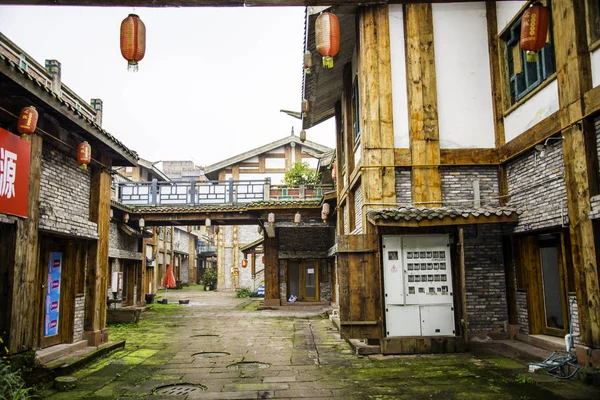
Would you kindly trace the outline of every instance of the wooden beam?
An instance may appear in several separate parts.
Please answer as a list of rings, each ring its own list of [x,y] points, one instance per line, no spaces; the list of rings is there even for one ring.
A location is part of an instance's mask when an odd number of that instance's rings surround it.
[[[265,256],[264,276],[265,284],[265,293],[264,306],[280,306],[279,280],[279,258],[278,253],[279,245],[277,236],[273,237],[266,236],[264,244]]]
[[[504,119],[503,114],[504,108],[502,95],[503,93],[503,86],[502,71],[500,63],[501,58],[504,55],[500,54],[497,22],[496,1],[486,1],[486,8],[488,35],[488,48],[489,52],[490,68],[492,91],[493,115],[494,120],[495,146],[499,147],[505,143]]]
[[[389,12],[387,4],[379,6],[367,6],[359,9],[359,89],[361,102],[360,117],[362,156],[362,163],[366,168],[362,169],[361,182],[364,210],[376,207],[376,204],[388,204],[396,202],[394,156],[394,144],[391,73],[391,64],[389,26]],[[362,227],[364,234],[370,234],[373,227],[366,223],[366,216],[363,210],[356,210],[356,214],[360,215],[362,219]],[[348,203],[350,211],[354,209],[353,200],[349,191],[348,196]]]
[[[299,6],[347,6],[352,5],[381,4],[383,0],[164,0],[160,1],[152,0],[18,0],[0,0],[0,5],[35,5],[58,6],[73,6],[120,7],[235,7],[278,6],[282,7]],[[417,3],[424,0],[389,0],[388,3],[393,4],[405,4],[413,2]],[[445,3],[456,2],[456,0],[427,0],[433,3]],[[474,1],[476,0],[459,0],[465,2]]]
[[[538,123],[509,142],[498,148],[498,153],[499,161],[503,163],[527,151],[544,140],[560,131],[561,127],[559,112],[556,112]]]
[[[40,216],[39,204],[43,138],[36,134],[31,136],[30,166],[29,173],[28,205],[27,218],[17,218],[16,223],[16,235],[14,257],[12,289],[12,309],[10,315],[9,352],[13,354],[31,349],[37,345],[37,338],[40,330],[36,329],[41,318],[37,301],[40,292],[38,279],[40,263],[38,259],[39,255],[39,233],[38,229]]]
[[[84,329],[84,334],[90,346],[95,346],[108,341],[108,333],[106,329],[106,303],[108,264],[110,211],[111,179],[110,173],[111,161],[107,153],[102,153],[99,161],[110,169],[106,169],[94,166],[92,170],[90,204],[90,220],[97,224],[98,234],[98,240],[91,244],[86,277],[86,311]]]
[[[406,53],[408,92],[410,145],[413,165],[412,176],[412,199],[414,203],[425,203],[429,207],[441,206],[442,198],[440,164],[440,154],[436,80],[434,50],[432,10],[431,4],[411,4],[406,6],[406,40],[407,48]]]
[[[565,181],[567,189],[568,213],[570,222],[569,227],[571,241],[575,283],[577,294],[581,342],[593,348],[600,348],[600,286],[599,288],[594,228],[589,216],[591,210],[590,197],[598,192],[597,178],[598,162],[595,141],[595,129],[591,122],[576,123],[584,117],[585,105],[584,96],[592,87],[590,56],[587,46],[586,17],[584,0],[566,0],[553,2],[552,14],[554,26],[556,61],[561,123],[563,140],[563,158],[565,169]]]

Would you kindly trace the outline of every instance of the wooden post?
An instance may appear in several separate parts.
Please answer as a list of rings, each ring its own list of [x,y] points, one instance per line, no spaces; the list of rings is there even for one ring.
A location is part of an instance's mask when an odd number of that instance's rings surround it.
[[[281,306],[279,288],[279,269],[278,246],[278,237],[276,236],[272,238],[267,236],[266,235],[264,244],[265,254],[265,264],[264,268],[265,286],[265,291],[264,306]]]
[[[363,204],[367,204],[364,211],[373,208],[389,207],[396,204],[394,154],[393,114],[391,86],[391,61],[389,35],[389,13],[387,4],[380,6],[368,6],[360,9],[359,37],[360,71],[361,118],[360,122],[361,126],[362,163],[365,168],[362,173],[362,182]],[[356,210],[358,214],[362,216],[363,233],[368,234],[375,229],[366,219],[366,213],[361,210]],[[353,204],[350,209],[354,209]]]
[[[345,185],[342,172],[344,167],[344,161],[342,155],[342,149],[344,145],[344,138],[348,130],[347,125],[342,123],[343,118],[347,117],[348,108],[344,106],[345,114],[342,110],[342,104],[348,103],[348,101],[345,94],[342,101],[343,103],[337,102],[335,107],[336,137],[336,157],[335,161],[336,177],[336,189],[338,198],[337,205],[336,220],[337,218],[337,230],[338,234],[343,234],[343,216],[340,199],[341,193]],[[344,70],[344,87],[348,85],[346,77],[346,71],[350,68],[348,63]],[[346,157],[348,157],[348,152],[346,149]]]
[[[18,218],[16,224],[16,233],[14,263],[10,268],[14,268],[12,284],[12,305],[10,321],[9,344],[9,353],[14,354],[34,347],[38,344],[40,329],[40,318],[37,300],[42,290],[39,280],[39,207],[41,168],[43,138],[35,133],[31,138],[31,143],[28,198],[28,219]]]
[[[188,235],[189,239],[189,243],[188,248],[189,248],[188,259],[188,284],[195,284],[197,281],[196,255],[196,251],[197,244],[196,246],[195,236],[190,233]]]
[[[581,343],[596,348],[600,348],[600,293],[593,223],[588,217],[591,210],[590,197],[598,192],[597,178],[598,164],[595,140],[595,131],[593,125],[585,121],[579,122],[584,116],[584,94],[592,88],[590,54],[587,47],[586,20],[585,5],[583,0],[554,1],[552,12],[554,27],[555,49],[562,135],[564,139],[562,148],[567,192],[570,237],[571,241],[575,283],[577,294]]]
[[[110,209],[111,180],[110,169],[112,161],[105,152],[98,155],[101,163],[108,168],[92,165],[92,171],[90,205],[90,220],[96,222],[98,231],[98,241],[91,243],[86,278],[86,308],[84,330],[84,335],[90,346],[95,346],[108,341],[108,332],[106,328],[106,307],[109,239]]]
[[[459,261],[460,275],[461,297],[461,320],[463,327],[463,334],[465,342],[468,342],[468,319],[467,302],[466,279],[465,257],[464,250],[464,229],[459,227],[458,234]]]
[[[147,288],[146,285],[146,251],[148,240],[147,238],[142,238],[142,258],[141,263],[138,263],[138,267],[136,277],[137,289],[135,301],[135,305],[141,306],[145,305],[145,296]]]
[[[406,4],[406,54],[408,91],[410,143],[412,162],[412,199],[414,204],[422,203],[427,207],[434,207],[441,206],[442,195],[441,186],[439,132],[437,106],[437,97],[432,12],[432,4]]]

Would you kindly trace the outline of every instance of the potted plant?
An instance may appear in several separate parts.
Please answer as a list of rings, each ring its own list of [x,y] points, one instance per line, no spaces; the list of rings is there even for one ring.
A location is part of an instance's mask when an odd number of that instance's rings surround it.
[[[215,271],[212,269],[207,269],[204,273],[203,278],[202,280],[206,291],[214,289],[216,284],[217,279],[217,275]]]

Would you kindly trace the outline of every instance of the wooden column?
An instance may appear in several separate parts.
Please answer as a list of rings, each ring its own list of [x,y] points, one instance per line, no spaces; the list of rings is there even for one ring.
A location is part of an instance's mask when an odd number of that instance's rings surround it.
[[[337,225],[337,234],[340,234],[340,229],[343,229],[343,218],[340,197],[345,184],[342,173],[344,160],[342,158],[342,151],[345,132],[341,128],[347,126],[346,124],[342,124],[342,122],[346,116],[342,104],[347,101],[344,96],[341,102],[337,102],[335,106],[336,137],[336,161],[335,159],[336,177],[337,205],[336,215]],[[348,67],[346,64],[345,72]],[[344,85],[347,85],[345,81]]]
[[[391,70],[389,32],[389,14],[387,6],[369,6],[360,9],[359,38],[360,47],[359,52],[360,62],[359,66],[361,106],[361,122],[362,162],[364,169],[362,175],[362,181],[363,204],[369,204],[364,209],[388,207],[396,204],[394,154],[393,116],[391,85]],[[362,217],[363,232],[367,234],[376,229],[366,221],[366,213],[361,210],[356,210]],[[350,210],[355,209],[352,204]]]
[[[265,291],[264,306],[281,306],[279,288],[279,269],[278,246],[278,237],[273,237],[273,238],[266,236],[264,244],[265,254],[265,264],[264,268],[265,286]]]
[[[427,207],[441,206],[442,195],[441,186],[439,132],[437,106],[437,98],[432,11],[431,4],[406,4],[406,63],[408,91],[410,144],[412,161],[412,203],[422,203]]]
[[[341,133],[341,139],[338,144],[340,151],[340,169],[337,171],[342,189],[348,185],[355,166],[354,151],[353,112],[352,94],[353,90],[353,84],[352,65],[349,63],[345,65],[343,72],[343,83],[344,87],[341,106],[344,130]],[[341,154],[342,147],[345,148],[345,160],[342,159]],[[344,168],[346,172],[345,179],[342,179],[342,172]]]
[[[12,276],[12,306],[10,319],[9,346],[9,352],[13,354],[33,348],[38,344],[39,334],[42,328],[40,324],[40,307],[38,307],[37,300],[42,290],[41,286],[39,269],[39,204],[43,138],[36,134],[31,136],[31,143],[28,198],[28,219],[18,218],[16,224],[14,264],[9,267],[14,269]]]
[[[224,241],[225,235],[224,236],[225,226],[220,226],[217,241],[217,288],[221,289],[225,289],[225,243]]]
[[[95,346],[108,341],[108,332],[106,328],[106,306],[108,262],[110,209],[111,182],[110,169],[112,161],[106,153],[101,153],[96,156],[107,169],[96,165],[92,165],[90,208],[90,220],[97,224],[98,234],[98,240],[91,245],[90,249],[86,279],[86,308],[84,330],[84,335],[89,345]]]
[[[572,247],[572,259],[575,270],[574,277],[577,294],[581,339],[583,344],[600,349],[600,293],[593,223],[588,216],[591,210],[590,197],[598,192],[597,178],[598,164],[593,123],[579,122],[584,114],[583,96],[592,86],[591,78],[590,57],[587,47],[585,9],[583,0],[554,1],[552,11],[554,27],[555,49],[560,110],[563,141],[563,155],[567,191],[570,238]]]
[[[190,232],[189,237],[189,242],[188,249],[189,247],[188,260],[188,276],[189,284],[196,284],[197,280],[196,256],[197,247],[194,235],[193,236]]]
[[[147,293],[146,280],[146,251],[148,240],[147,238],[142,238],[142,259],[140,263],[138,263],[136,273],[136,281],[137,289],[136,296],[134,300],[135,304],[139,306],[145,305],[145,294]]]
[[[458,246],[459,256],[460,278],[461,302],[461,321],[463,328],[463,335],[465,342],[468,342],[468,319],[467,300],[466,277],[465,259],[464,246],[464,229],[459,227],[458,232]]]

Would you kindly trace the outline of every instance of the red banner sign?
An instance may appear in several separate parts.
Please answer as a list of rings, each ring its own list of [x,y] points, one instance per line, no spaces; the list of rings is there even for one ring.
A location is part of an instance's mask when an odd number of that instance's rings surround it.
[[[27,218],[28,204],[28,191],[29,171],[31,142],[22,139],[18,136],[0,128],[0,213],[4,213]]]

